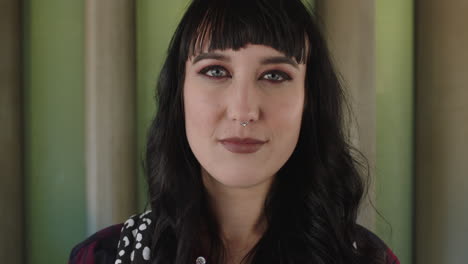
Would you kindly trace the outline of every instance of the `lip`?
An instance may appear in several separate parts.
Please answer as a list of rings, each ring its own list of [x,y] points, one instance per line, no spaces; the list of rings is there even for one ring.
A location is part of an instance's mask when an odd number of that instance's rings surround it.
[[[234,153],[245,154],[254,153],[258,151],[267,141],[251,138],[242,138],[235,137],[231,138],[228,138],[220,140],[220,143],[229,151]]]

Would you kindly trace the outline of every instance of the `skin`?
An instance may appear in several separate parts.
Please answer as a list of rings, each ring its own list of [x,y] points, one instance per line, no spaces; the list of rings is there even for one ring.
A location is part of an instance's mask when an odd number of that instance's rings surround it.
[[[262,212],[265,199],[275,175],[292,154],[298,140],[304,103],[305,64],[298,64],[294,59],[288,58],[282,53],[268,46],[250,44],[236,51],[231,49],[223,50],[205,51],[188,59],[186,63],[186,72],[184,84],[184,102],[186,133],[190,147],[201,165],[203,181],[209,195],[211,206],[220,225],[223,239],[226,244],[229,263],[238,263],[259,239],[265,229],[265,222]],[[265,142],[255,153],[235,153],[230,151],[223,145],[222,140],[231,137],[256,139]],[[249,121],[248,125],[244,127],[239,123]]]

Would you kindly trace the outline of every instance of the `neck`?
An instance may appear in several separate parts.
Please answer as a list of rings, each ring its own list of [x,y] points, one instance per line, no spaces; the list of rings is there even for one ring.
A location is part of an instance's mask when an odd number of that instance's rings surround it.
[[[225,244],[227,250],[228,256],[236,255],[242,255],[242,257],[255,245],[263,234],[266,228],[265,216],[263,211],[265,200],[272,181],[265,182],[251,187],[241,188],[225,186],[214,179],[205,172],[202,172],[204,184],[207,190],[210,206],[213,211],[220,228],[221,236]]]

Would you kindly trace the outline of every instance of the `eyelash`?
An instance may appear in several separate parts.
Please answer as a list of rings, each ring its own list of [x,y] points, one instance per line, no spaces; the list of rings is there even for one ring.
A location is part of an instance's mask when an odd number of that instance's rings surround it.
[[[227,70],[223,67],[219,65],[212,65],[206,67],[202,69],[199,73],[211,79],[215,79],[216,80],[228,77],[232,77]],[[270,74],[278,75],[281,80],[277,80],[263,79],[265,80],[274,83],[278,83],[292,80],[292,78],[286,73],[282,71],[278,70],[272,70],[266,72],[262,74],[263,77]],[[221,72],[225,72],[226,76],[212,76],[208,75],[208,72],[212,70],[220,70]]]

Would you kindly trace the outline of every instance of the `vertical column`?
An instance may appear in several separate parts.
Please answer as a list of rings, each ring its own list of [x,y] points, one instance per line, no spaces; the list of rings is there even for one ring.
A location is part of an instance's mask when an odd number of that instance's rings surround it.
[[[377,196],[377,207],[384,218],[377,218],[377,232],[392,248],[402,263],[412,263],[413,184],[414,176],[413,153],[414,109],[414,65],[413,61],[414,53],[414,14],[413,1],[401,0],[394,0],[390,1],[377,1],[376,15],[377,85],[377,182],[376,190]]]
[[[85,80],[86,130],[86,157],[88,224],[88,232],[91,233],[111,224],[123,221],[136,211],[136,169],[135,148],[136,144],[135,129],[136,124],[135,49],[135,16],[134,1],[130,0],[121,1],[109,0],[86,0],[86,31],[85,54],[86,61]]]
[[[25,117],[25,152],[26,246],[24,255],[27,259],[26,263],[42,264],[66,262],[71,248],[77,243],[77,239],[85,236],[86,219],[85,202],[84,138],[83,79],[83,30],[84,18],[82,1],[70,0],[25,0],[23,4],[24,10],[23,18],[24,28],[24,75],[25,89],[24,93]]]
[[[0,260],[6,260],[12,264],[19,264],[23,263],[24,244],[23,201],[22,145],[22,108],[20,74],[20,62],[21,32],[20,3],[15,0],[8,0],[2,2],[0,13],[0,62],[0,115],[0,211],[3,215],[0,219],[0,225],[3,231],[0,237]]]
[[[354,2],[350,1],[326,0],[316,0],[315,6],[317,13],[324,23],[324,32],[327,38],[337,70],[342,74],[344,81],[343,83],[348,92],[348,100],[352,107],[356,120],[351,120],[354,144],[368,159],[371,178],[374,174],[376,148],[375,144],[376,138],[376,130],[375,111],[376,107],[375,86],[375,25],[374,21],[375,7],[374,0],[366,0]],[[369,196],[365,198],[359,221],[369,228],[374,229],[374,210],[369,204],[369,199],[374,199],[372,179],[369,188]]]
[[[417,13],[417,49],[416,56],[417,68],[416,75],[417,79],[416,152],[416,223],[415,227],[416,241],[415,247],[416,263],[422,264],[449,263],[464,263],[468,258],[468,205],[467,201],[468,185],[468,51],[468,21],[466,17],[468,13],[468,2],[464,0],[454,0],[442,1],[416,1]]]

